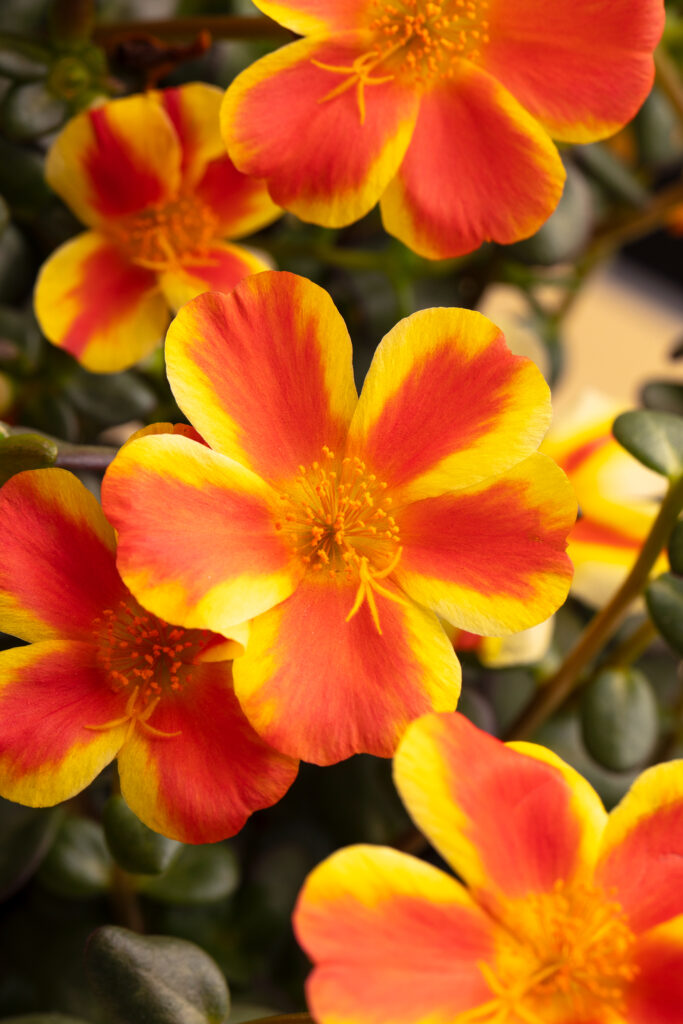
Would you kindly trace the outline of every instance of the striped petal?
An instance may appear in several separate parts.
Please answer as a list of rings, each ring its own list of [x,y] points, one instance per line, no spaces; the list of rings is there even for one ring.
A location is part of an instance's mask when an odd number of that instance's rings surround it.
[[[235,690],[245,713],[259,733],[276,748],[301,759],[320,764],[334,763],[360,751],[390,757],[408,722],[428,710],[454,709],[459,692],[460,669],[451,644],[434,616],[409,602],[399,604],[379,594],[375,597],[382,634],[378,632],[366,601],[347,623],[346,619],[354,604],[356,585],[316,578],[304,579],[290,599],[253,621],[246,653],[234,663]],[[384,579],[383,584],[400,600],[400,594]]]
[[[469,632],[495,636],[526,629],[548,618],[565,601],[572,578],[572,566],[565,552],[567,535],[576,517],[576,502],[567,478],[548,457],[536,453],[502,476],[469,489],[418,501],[395,513],[403,552],[394,576],[411,598],[435,610],[442,618]]]
[[[512,6],[504,0],[492,0],[487,11],[490,41],[483,50],[482,63],[554,137],[567,141],[584,143],[608,136],[632,119],[651,88],[654,70],[652,54],[659,40],[664,22],[664,6],[661,0],[557,0],[550,6],[544,0],[517,0]]]
[[[530,360],[511,354],[499,329],[478,312],[455,309],[430,309],[415,313],[395,326],[380,343],[366,378],[349,434],[349,452],[361,454],[379,478],[401,493],[393,497],[397,504],[467,486],[509,469],[536,450],[550,422],[550,392],[537,367]]]
[[[436,259],[459,256],[475,249],[487,240],[508,244],[530,236],[550,217],[562,194],[565,172],[558,153],[545,131],[493,77],[465,61],[459,63],[456,77],[423,96],[413,137],[396,179],[392,181],[380,203],[384,228],[422,256]]]
[[[107,516],[119,532],[118,565],[125,582],[141,603],[166,621],[230,635],[230,626],[244,621],[285,599],[296,586],[298,566],[274,525],[277,496],[262,480],[236,463],[187,438],[177,435],[159,435],[139,438],[122,448],[107,472],[103,485],[103,501]]]
[[[304,220],[339,228],[362,217],[373,207],[396,172],[408,146],[417,115],[418,99],[414,90],[386,76],[369,74],[366,87],[355,85],[359,80],[353,66],[371,50],[371,40],[362,34],[349,32],[328,38],[302,39],[266,56],[240,74],[228,89],[222,111],[222,129],[228,152],[239,169],[267,182],[272,199]]]
[[[95,648],[88,644],[70,641],[47,640],[0,653],[0,795],[28,806],[49,806],[70,798],[87,786],[115,756],[124,739],[125,725],[103,730],[88,728],[115,719],[122,714],[122,698],[109,688],[95,660]]]
[[[169,319],[168,306],[159,288],[156,274],[129,262],[121,251],[97,232],[86,232],[67,242],[57,249],[43,266],[37,281],[34,300],[36,316],[44,333],[53,343],[69,352],[84,366],[93,372],[115,372],[132,365],[155,348],[161,341]]]
[[[489,992],[477,963],[493,958],[492,920],[475,905],[459,883],[435,867],[400,852],[383,847],[355,846],[336,852],[313,871],[303,887],[293,918],[296,935],[315,966],[307,984],[308,1005],[315,1020],[323,1024],[452,1024],[457,1013],[487,1001]]]
[[[117,99],[78,115],[70,121],[58,136],[48,154],[45,173],[49,184],[61,196],[85,224],[96,225],[165,201],[175,195],[180,183],[181,148],[171,120],[163,110],[157,94],[147,93]]]
[[[339,450],[343,444],[357,398],[353,380],[351,342],[343,321],[327,293],[313,283],[291,274],[270,272],[244,280],[231,295],[202,295],[181,310],[168,331],[166,354],[169,379],[180,408],[210,445],[270,480],[288,480],[297,474],[299,463],[308,464],[320,458],[323,445]]]
[[[634,965],[637,969],[637,974],[626,990],[626,1011],[628,1024],[680,1024],[683,1001],[683,918],[679,918],[660,926],[641,937],[635,950]]]
[[[574,566],[574,578],[572,584],[572,594],[591,607],[600,608],[609,601],[630,570],[641,548],[646,534],[635,537],[620,526],[618,514],[612,524],[606,524],[587,517],[580,519],[574,527],[569,538],[567,553]],[[651,575],[656,576],[668,569],[667,554],[661,553]]]
[[[282,25],[301,35],[350,30],[360,27],[372,5],[366,0],[289,0],[285,3],[274,0],[257,0],[256,5],[264,13]]]
[[[180,150],[180,161],[181,179],[186,190],[192,190],[203,174],[208,164],[224,155],[224,148],[219,129],[219,115],[223,92],[219,87],[202,82],[193,82],[177,87],[164,89],[153,95],[172,124]]]
[[[610,814],[601,849],[597,875],[606,887],[614,887],[616,896],[629,916],[631,926],[635,932],[644,931],[683,913],[683,761],[672,761],[654,766],[640,775],[622,801]]]
[[[195,186],[193,192],[195,199],[206,206],[218,223],[216,234],[221,237],[238,238],[254,233],[280,217],[283,212],[272,200],[264,183],[237,170],[228,156],[224,155],[208,164],[202,176]]]
[[[189,690],[177,697],[166,695],[148,723],[168,736],[156,736],[137,728],[121,750],[118,761],[122,792],[131,809],[151,828],[167,836],[189,843],[210,843],[235,835],[254,811],[271,805],[281,798],[296,776],[297,764],[266,745],[249,725],[233,694],[230,662],[196,666]]]
[[[115,566],[115,547],[114,534],[94,497],[75,476],[61,469],[53,468],[23,472],[13,477],[0,489],[0,521],[2,525],[2,542],[0,548],[0,626],[2,630],[28,641],[64,638],[89,639],[93,621],[106,607],[112,607],[120,598],[124,588]]]
[[[246,276],[270,269],[270,264],[262,257],[244,247],[220,242],[216,242],[199,252],[184,257],[182,264],[163,272],[158,279],[168,305],[176,310],[196,296],[208,291],[226,292],[231,290]]]
[[[507,746],[469,723],[462,715],[427,715],[409,727],[394,759],[394,777],[399,793],[415,822],[442,855],[475,891],[509,899],[537,891],[549,891],[558,879],[568,880],[592,867],[606,816],[597,794],[581,776],[545,747],[525,743]]]

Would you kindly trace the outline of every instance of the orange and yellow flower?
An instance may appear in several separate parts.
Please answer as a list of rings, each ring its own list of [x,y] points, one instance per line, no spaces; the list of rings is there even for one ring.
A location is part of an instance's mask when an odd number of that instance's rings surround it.
[[[661,476],[643,466],[616,441],[612,433],[612,422],[626,406],[598,391],[587,390],[551,428],[541,447],[565,471],[578,499],[580,516],[569,535],[567,553],[575,568],[570,592],[590,607],[598,609],[607,603],[630,571],[651,528],[665,490],[665,482]],[[480,637],[457,631],[453,638],[457,651],[474,650],[485,665],[495,667],[537,661],[544,655],[552,640],[552,621],[509,637]],[[666,571],[669,563],[663,551],[653,570],[653,576]]]
[[[378,200],[386,230],[425,257],[442,258],[467,253],[489,239],[506,244],[533,234],[551,214],[562,192],[565,171],[551,137],[563,141],[584,143],[608,136],[632,118],[650,90],[653,76],[652,54],[664,26],[663,0],[437,0],[254,0],[261,11],[305,37],[263,58],[242,73],[228,89],[221,115],[223,134],[231,156],[240,169],[266,181],[274,201],[306,220],[337,228],[365,215]]]
[[[529,743],[503,744],[456,714],[427,715],[409,726],[393,763],[395,782],[414,821],[465,884],[429,864],[390,848],[358,846],[338,851],[314,870],[303,887],[293,920],[299,940],[315,964],[306,989],[311,1014],[322,1024],[679,1024],[683,1002],[683,761],[661,764],[644,772],[609,817],[591,786],[549,749]]]
[[[106,511],[119,532],[119,567],[129,587],[144,606],[173,622],[228,634],[234,622],[253,617],[246,652],[234,665],[236,695],[254,728],[278,750],[316,763],[331,763],[361,751],[389,757],[408,722],[428,710],[453,710],[461,682],[458,663],[437,615],[471,631],[497,633],[520,630],[547,617],[565,598],[572,572],[563,547],[577,507],[565,477],[550,459],[535,452],[550,420],[549,390],[536,366],[509,351],[499,330],[477,312],[454,309],[423,310],[400,322],[380,343],[359,399],[353,381],[350,337],[328,294],[309,281],[287,273],[268,272],[247,278],[230,294],[204,294],[184,306],[170,327],[166,348],[169,380],[179,405],[212,450],[185,437],[141,437],[125,446],[106,473],[103,492]]]
[[[115,100],[78,115],[66,125],[47,155],[46,180],[90,229],[61,246],[45,263],[38,278],[35,295],[35,312],[46,336],[95,372],[113,372],[132,365],[160,344],[169,321],[169,306],[173,311],[190,298],[205,290],[229,290],[247,274],[265,269],[268,264],[254,252],[223,240],[247,235],[273,221],[282,212],[272,203],[263,184],[239,173],[225,153],[218,126],[221,90],[201,82]]]
[[[550,431],[542,449],[559,464],[568,475],[578,499],[580,516],[569,537],[568,552],[575,569],[571,593],[592,607],[601,607],[610,599],[629,571],[650,531],[665,490],[663,478],[642,465],[617,442],[612,433],[613,420],[626,406],[596,391],[587,391]],[[664,552],[653,569],[655,576],[669,567]]]
[[[92,494],[72,475],[58,468],[19,473],[0,490],[0,515],[3,537],[0,564],[0,628],[30,643],[0,653],[0,795],[24,804],[44,807],[68,799],[85,787],[117,756],[122,792],[133,811],[151,828],[173,838],[196,843],[217,841],[237,832],[253,811],[273,804],[284,794],[296,775],[297,763],[269,748],[249,725],[234,695],[229,657],[241,648],[245,630],[233,631],[233,642],[204,630],[178,628],[143,610],[122,582],[115,566],[115,535]]]

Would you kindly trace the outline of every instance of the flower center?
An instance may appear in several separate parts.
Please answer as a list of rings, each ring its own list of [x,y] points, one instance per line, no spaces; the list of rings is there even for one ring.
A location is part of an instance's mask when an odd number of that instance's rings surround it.
[[[374,5],[380,10],[369,26],[376,38],[374,49],[383,61],[392,56],[396,73],[423,85],[436,78],[452,77],[457,59],[476,60],[481,57],[482,47],[489,42],[488,0],[398,0],[394,3],[388,3],[384,0],[374,0]]]
[[[288,536],[296,553],[311,573],[357,582],[359,589],[347,622],[367,599],[377,629],[381,633],[373,591],[399,603],[404,603],[402,599],[375,581],[390,576],[401,558],[399,528],[390,511],[392,500],[386,493],[388,484],[378,481],[359,457],[338,458],[327,446],[323,446],[321,460],[314,461],[309,467],[300,466],[294,491],[281,495],[282,513],[275,525]]]
[[[437,81],[454,77],[459,60],[478,61],[489,41],[488,0],[372,0],[377,12],[370,19],[368,27],[374,38],[371,49],[348,65],[334,65],[312,60],[314,66],[346,77],[318,101],[326,102],[355,86],[361,124],[365,121],[365,87],[384,83],[398,77],[422,89]]]
[[[191,254],[200,253],[216,238],[218,227],[215,216],[207,206],[190,197],[181,197],[163,205],[151,207],[120,218],[109,230],[115,241],[134,263],[155,270],[162,270],[181,261]]]
[[[205,630],[186,629],[168,624],[142,608],[130,594],[113,609],[107,609],[93,623],[98,663],[105,673],[113,692],[126,694],[128,698],[123,717],[100,725],[88,725],[89,729],[104,730],[129,721],[132,727],[137,720],[150,734],[161,736],[177,735],[160,732],[148,724],[148,720],[161,700],[182,690],[193,681],[195,667],[200,656],[216,639],[215,634]]]
[[[496,997],[488,1003],[465,1012],[455,1019],[459,1024],[545,1024],[559,1013],[570,1011],[576,1019],[592,1019],[596,1014],[607,1020],[606,1014],[613,1013],[615,1021],[622,1018],[624,986],[639,972],[631,957],[635,940],[621,905],[598,886],[583,884],[568,885],[560,880],[551,893],[532,894],[513,906],[508,926],[517,940],[503,950],[495,972],[486,963],[479,966]]]

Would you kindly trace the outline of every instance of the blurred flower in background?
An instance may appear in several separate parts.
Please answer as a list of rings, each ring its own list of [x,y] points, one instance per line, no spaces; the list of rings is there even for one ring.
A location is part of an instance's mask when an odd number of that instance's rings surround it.
[[[229,290],[246,275],[268,267],[264,257],[222,239],[250,234],[276,219],[282,213],[271,201],[264,185],[238,172],[225,154],[218,129],[219,89],[200,82],[181,87],[122,98],[89,110],[70,121],[52,145],[46,165],[47,180],[91,229],[62,245],[44,264],[36,283],[35,310],[42,329],[51,341],[70,352],[88,369],[99,372],[119,371],[137,362],[160,343],[169,322],[169,312],[206,289]]]

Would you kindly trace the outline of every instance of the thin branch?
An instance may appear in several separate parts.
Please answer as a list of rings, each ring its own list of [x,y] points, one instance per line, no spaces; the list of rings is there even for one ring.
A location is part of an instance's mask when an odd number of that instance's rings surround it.
[[[557,708],[561,706],[575,688],[584,669],[601,650],[624,616],[632,602],[641,592],[647,583],[650,573],[667,541],[683,507],[683,476],[671,484],[648,536],[629,574],[613,597],[591,621],[556,673],[548,679],[510,729],[505,739],[528,739]]]
[[[93,34],[93,41],[104,46],[115,45],[123,39],[148,35],[162,40],[184,40],[193,38],[203,32],[207,32],[214,38],[243,40],[272,38],[285,40],[294,38],[294,34],[266,16],[197,16],[163,20],[118,22],[98,25]]]

